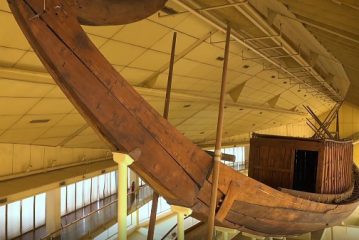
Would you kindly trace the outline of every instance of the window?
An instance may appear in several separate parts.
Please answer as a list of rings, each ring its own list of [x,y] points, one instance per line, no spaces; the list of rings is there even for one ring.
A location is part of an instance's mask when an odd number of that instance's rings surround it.
[[[158,214],[164,213],[170,211],[171,207],[166,201],[163,197],[160,197],[158,201],[157,214]]]
[[[150,202],[141,207],[138,211],[139,211],[139,222],[143,222],[149,219],[150,215],[150,213],[152,205],[152,201],[150,201]]]
[[[6,239],[5,235],[6,213],[6,205],[4,206],[0,206],[0,240],[4,240]]]
[[[246,163],[245,162],[245,147],[233,147],[229,148],[224,148],[222,149],[222,153],[230,154],[235,156],[236,157],[235,162],[242,164]]]
[[[66,213],[66,208],[67,202],[66,204],[67,194],[66,187],[61,187],[61,216],[65,215]]]
[[[23,200],[22,201],[22,231],[25,232],[31,231],[34,227],[33,217],[34,215],[34,197],[30,197]]]
[[[46,221],[46,193],[41,193],[43,194],[36,195],[35,200],[35,228],[45,225]]]
[[[84,194],[83,187],[84,181],[81,181],[76,183],[76,189],[75,187],[76,193],[76,209],[82,208],[84,206],[83,202],[84,204]]]
[[[111,195],[116,193],[117,191],[117,179],[118,179],[115,171],[111,172]]]
[[[93,179],[92,177],[92,185],[91,190],[92,188],[91,192],[92,196],[91,194],[91,202],[94,202],[98,200],[99,199],[98,192],[99,187],[98,182],[98,177],[94,177]]]
[[[139,222],[143,222],[148,220],[150,217],[151,210],[152,206],[152,201],[150,201],[139,209]],[[158,201],[157,211],[157,215],[170,211],[171,207],[170,206],[163,197],[160,197]]]
[[[20,229],[21,225],[20,220],[20,213],[21,201],[18,201],[8,204],[7,208],[7,212],[11,214],[7,214],[7,230],[8,238],[14,238],[20,235],[21,235]]]
[[[117,182],[116,171],[112,172],[106,173],[92,178],[84,180],[65,186],[61,188],[61,215],[63,216],[67,214],[75,211],[99,200],[103,199],[117,193]]]
[[[67,213],[75,211],[75,198],[76,194],[75,189],[75,184],[71,184],[66,187],[67,189],[67,200],[66,198],[67,204],[67,210],[66,208]]]
[[[143,179],[139,177],[139,186],[143,186],[147,184],[142,180]]]
[[[46,194],[42,193],[37,195],[26,198],[19,201],[13,202],[3,206],[0,206],[0,240],[10,239],[18,237],[23,234],[45,225],[46,217]],[[7,231],[7,237],[6,234],[6,229]]]
[[[98,179],[99,195],[99,199],[100,199],[104,198],[105,194],[105,176],[103,175],[101,175],[98,177],[99,181]]]
[[[86,179],[88,180],[84,180],[84,184],[83,188],[84,194],[84,200],[83,198],[84,203],[83,205],[85,206],[91,203],[91,179]]]

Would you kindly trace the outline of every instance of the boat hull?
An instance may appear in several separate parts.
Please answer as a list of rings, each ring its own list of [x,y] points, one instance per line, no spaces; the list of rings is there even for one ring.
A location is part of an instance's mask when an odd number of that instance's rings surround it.
[[[114,151],[128,153],[135,161],[130,167],[144,179],[171,204],[192,208],[193,215],[206,222],[209,213],[208,208],[210,204],[212,159],[207,153],[199,148],[179,132],[144,100],[111,65],[102,55],[83,31],[71,6],[60,0],[47,1],[45,13],[43,10],[43,0],[10,0],[9,5],[18,23],[35,51],[56,82],[81,114]],[[351,213],[358,205],[357,198],[342,205],[320,203],[299,198],[283,193],[245,176],[222,164],[221,163],[218,194],[218,206],[215,224],[265,236],[283,236],[300,234],[321,229],[339,223]]]

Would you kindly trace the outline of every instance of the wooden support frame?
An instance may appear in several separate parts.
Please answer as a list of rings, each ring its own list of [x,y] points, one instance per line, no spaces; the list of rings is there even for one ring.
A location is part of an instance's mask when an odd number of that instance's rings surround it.
[[[217,126],[216,140],[214,162],[212,174],[212,186],[210,206],[210,210],[208,219],[208,223],[207,239],[212,240],[213,238],[215,220],[215,216],[217,205],[217,194],[219,174],[219,166],[221,158],[221,147],[223,126],[224,114],[224,104],[226,92],[227,69],[228,65],[229,53],[230,39],[231,31],[231,27],[229,23],[227,23],[226,42],[224,55],[224,59],[222,77],[222,81],[220,99],[218,119]]]

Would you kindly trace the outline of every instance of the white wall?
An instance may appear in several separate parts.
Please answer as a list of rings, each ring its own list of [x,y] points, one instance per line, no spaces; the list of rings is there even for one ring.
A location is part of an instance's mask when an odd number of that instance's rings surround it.
[[[53,167],[75,163],[85,161],[107,157],[111,157],[112,156],[108,150],[102,149],[73,148],[50,147],[44,146],[27,145],[17,144],[0,144],[0,160],[1,164],[0,173],[0,179],[5,176],[9,176]]]

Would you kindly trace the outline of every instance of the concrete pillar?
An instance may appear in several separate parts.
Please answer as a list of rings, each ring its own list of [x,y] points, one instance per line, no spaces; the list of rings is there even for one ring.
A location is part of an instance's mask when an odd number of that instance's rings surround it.
[[[172,211],[176,213],[177,213],[177,240],[184,240],[184,218],[186,215],[190,215],[192,212],[192,210],[184,207],[178,206],[171,206]]]
[[[133,160],[129,155],[114,152],[113,157],[114,161],[118,164],[118,239],[122,240],[126,240],[127,238],[127,183],[127,170],[128,166],[132,164]]]
[[[48,234],[53,233],[58,230],[61,229],[61,193],[60,188],[57,188],[46,192],[46,230]],[[58,233],[53,236],[56,236],[60,233]]]

